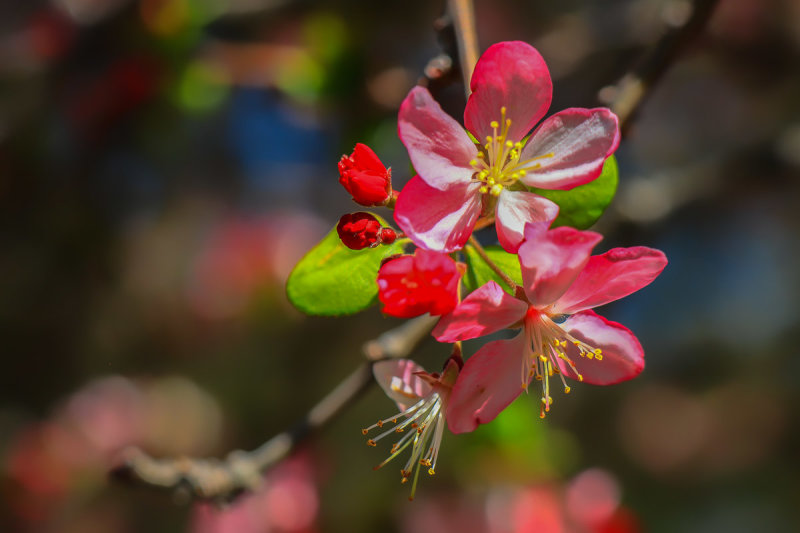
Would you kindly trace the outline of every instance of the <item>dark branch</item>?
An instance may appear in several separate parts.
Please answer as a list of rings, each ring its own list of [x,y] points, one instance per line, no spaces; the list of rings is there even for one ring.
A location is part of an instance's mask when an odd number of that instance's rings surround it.
[[[370,361],[362,364],[333,390],[314,406],[294,427],[275,436],[258,448],[249,452],[238,450],[230,453],[224,460],[213,458],[174,458],[156,459],[135,448],[126,451],[123,456],[123,463],[111,472],[117,479],[132,480],[148,486],[175,491],[182,500],[197,499],[227,502],[243,492],[257,487],[265,471],[288,456],[297,446],[309,436],[326,425],[359,396],[374,382],[371,369],[373,362],[382,359],[407,357],[427,335],[435,323],[435,318],[425,316],[411,320],[365,344],[363,350],[365,355]]]
[[[710,18],[718,0],[696,0],[691,3],[674,1],[675,6],[685,6],[690,10],[682,16],[672,17],[679,20],[668,20],[669,29],[665,33],[651,48],[647,50],[631,70],[623,76],[616,85],[603,88],[597,98],[619,116],[623,134],[655,84],[688,43],[700,33]]]
[[[461,72],[466,96],[470,95],[470,84],[472,73],[479,56],[479,51],[473,5],[472,0],[447,0],[448,11],[455,30],[459,59],[459,68]]]

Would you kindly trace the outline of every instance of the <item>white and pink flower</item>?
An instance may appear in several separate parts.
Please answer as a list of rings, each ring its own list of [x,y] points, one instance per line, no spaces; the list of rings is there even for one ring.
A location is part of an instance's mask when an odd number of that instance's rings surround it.
[[[557,216],[558,206],[552,202],[529,191],[526,187],[567,190],[591,181],[599,176],[606,158],[616,150],[620,137],[617,117],[608,109],[566,109],[548,118],[527,138],[528,133],[545,115],[552,100],[552,82],[546,65],[540,54],[528,44],[516,41],[496,43],[484,53],[476,65],[471,81],[471,93],[464,112],[465,131],[458,122],[445,113],[425,88],[415,86],[401,105],[398,122],[399,134],[419,175],[411,179],[398,198],[395,211],[396,222],[418,246],[434,251],[451,252],[463,247],[482,214],[490,217],[493,209],[499,242],[508,252],[515,253],[523,239],[525,222],[550,222]]]
[[[599,385],[613,384],[636,377],[644,367],[644,351],[633,333],[620,324],[608,320],[589,310],[633,293],[653,281],[668,264],[665,255],[660,251],[644,247],[616,248],[597,256],[590,256],[591,251],[602,238],[598,233],[565,227],[548,230],[547,223],[526,224],[524,242],[518,250],[524,285],[516,297],[509,295],[495,282],[490,281],[466,297],[453,312],[441,318],[432,334],[441,342],[455,342],[476,338],[507,328],[521,329],[514,339],[489,342],[468,359],[451,394],[447,425],[453,433],[470,432],[480,424],[491,421],[524,390],[532,379],[541,380],[542,418],[552,405],[549,378],[557,374],[562,381],[565,392],[570,392],[564,377]]]

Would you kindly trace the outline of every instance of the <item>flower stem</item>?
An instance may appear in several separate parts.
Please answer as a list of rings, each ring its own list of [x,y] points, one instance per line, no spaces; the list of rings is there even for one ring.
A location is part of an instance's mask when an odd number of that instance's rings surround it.
[[[518,286],[499,266],[494,263],[474,236],[470,235],[469,242],[474,248],[478,254],[484,261],[506,284],[512,291],[517,292]]]

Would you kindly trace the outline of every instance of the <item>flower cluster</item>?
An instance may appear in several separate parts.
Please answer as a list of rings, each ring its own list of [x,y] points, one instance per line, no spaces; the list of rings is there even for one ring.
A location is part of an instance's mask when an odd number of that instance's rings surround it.
[[[552,407],[555,383],[570,393],[569,380],[604,386],[633,378],[644,369],[644,354],[640,343],[628,329],[595,313],[592,309],[628,295],[651,283],[667,265],[663,252],[645,247],[617,248],[591,256],[602,235],[569,227],[551,228],[560,206],[531,189],[569,190],[596,180],[620,139],[618,119],[609,109],[565,109],[543,120],[552,100],[552,84],[546,64],[536,49],[523,42],[502,42],[487,49],[474,68],[462,126],[442,109],[425,87],[414,87],[399,109],[398,132],[416,172],[400,193],[391,188],[391,173],[368,146],[360,144],[339,162],[340,182],[358,204],[393,208],[399,234],[368,213],[345,214],[337,227],[342,243],[357,250],[395,242],[416,246],[415,252],[386,259],[377,274],[378,296],[384,314],[404,318],[428,314],[440,317],[432,335],[441,343],[453,343],[453,354],[440,374],[429,374],[411,360],[385,361],[374,364],[375,377],[401,412],[362,431],[382,431],[367,442],[372,446],[390,435],[401,434],[382,466],[410,447],[412,452],[401,472],[404,483],[413,477],[412,498],[422,465],[433,475],[445,424],[452,433],[469,432],[492,420],[534,382],[543,419]],[[490,280],[461,299],[461,288],[466,266],[457,261],[467,242],[507,287]],[[519,258],[521,285],[496,265],[472,236],[476,229],[494,225],[501,249]],[[511,339],[488,342],[463,363],[460,343],[506,329],[517,331]]]

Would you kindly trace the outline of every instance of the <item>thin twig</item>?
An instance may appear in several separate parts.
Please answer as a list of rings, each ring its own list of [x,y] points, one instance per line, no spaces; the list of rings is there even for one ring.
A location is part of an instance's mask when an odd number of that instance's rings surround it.
[[[624,133],[638,110],[641,106],[655,84],[686,45],[700,33],[712,14],[719,0],[696,0],[690,4],[681,1],[680,6],[687,6],[691,11],[678,23],[673,22],[671,26],[659,40],[649,49],[644,54],[631,70],[624,75],[616,85],[601,89],[597,98],[618,115]]]
[[[448,9],[455,29],[459,55],[459,64],[464,84],[465,93],[468,98],[471,92],[470,85],[473,70],[479,56],[479,51],[473,4],[472,0],[448,0]]]
[[[212,458],[176,458],[156,459],[135,448],[125,451],[123,463],[112,472],[115,477],[135,481],[148,486],[175,491],[183,499],[198,499],[228,502],[243,492],[257,487],[265,471],[287,457],[304,439],[330,422],[373,383],[371,368],[374,361],[390,358],[407,357],[426,336],[432,328],[436,319],[428,316],[424,316],[409,321],[398,327],[386,332],[376,339],[365,344],[363,350],[370,362],[363,363],[333,390],[315,405],[294,427],[273,437],[258,448],[249,452],[238,450],[231,453],[223,460]]]
[[[507,285],[512,291],[517,292],[518,286],[499,266],[494,263],[480,244],[472,234],[469,239],[469,242],[474,248],[478,254],[484,261]]]

